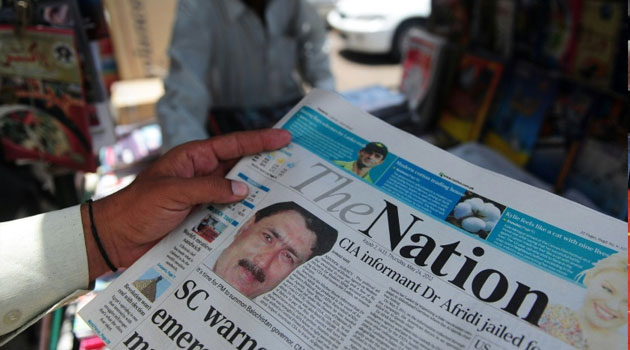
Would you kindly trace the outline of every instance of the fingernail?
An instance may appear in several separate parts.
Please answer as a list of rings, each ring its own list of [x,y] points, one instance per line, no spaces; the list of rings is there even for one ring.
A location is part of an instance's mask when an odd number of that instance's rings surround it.
[[[234,195],[239,196],[243,196],[247,195],[248,191],[248,187],[245,183],[238,181],[232,181],[231,184],[232,191]]]

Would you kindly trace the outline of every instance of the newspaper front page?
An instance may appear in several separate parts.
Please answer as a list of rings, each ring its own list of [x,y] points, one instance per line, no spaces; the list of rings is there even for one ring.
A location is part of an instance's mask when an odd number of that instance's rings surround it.
[[[627,256],[626,223],[596,212],[549,193],[478,168],[356,109],[335,94],[314,90],[276,125],[292,132],[293,140],[287,148],[242,159],[227,177],[244,181],[251,187],[248,199],[232,205],[204,205],[79,312],[81,316],[111,349],[147,350],[152,349],[296,349],[513,349],[534,350],[585,349],[625,349],[627,342]]]

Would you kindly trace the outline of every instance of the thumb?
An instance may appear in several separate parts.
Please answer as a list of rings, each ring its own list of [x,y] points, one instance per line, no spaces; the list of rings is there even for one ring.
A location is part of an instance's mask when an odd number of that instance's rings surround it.
[[[248,193],[248,186],[243,182],[226,179],[218,176],[204,176],[185,179],[181,179],[178,184],[176,192],[179,201],[193,205],[205,203],[229,203],[238,201],[244,199]]]

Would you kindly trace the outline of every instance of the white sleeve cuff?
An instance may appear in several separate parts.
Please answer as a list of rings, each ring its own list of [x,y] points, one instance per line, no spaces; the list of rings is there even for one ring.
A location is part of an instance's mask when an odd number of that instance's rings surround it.
[[[68,296],[77,297],[76,292],[87,289],[89,285],[89,276],[87,255],[79,205],[69,208],[0,224],[0,299],[0,346],[20,331],[36,321],[53,308],[59,307],[69,300]]]

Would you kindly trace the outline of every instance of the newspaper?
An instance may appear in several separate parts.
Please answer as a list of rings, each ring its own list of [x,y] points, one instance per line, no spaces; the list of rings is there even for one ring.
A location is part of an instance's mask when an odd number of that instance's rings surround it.
[[[111,349],[348,349],[498,349],[553,350],[577,348],[602,349],[625,348],[627,340],[627,258],[626,223],[540,190],[472,165],[360,111],[333,93],[313,90],[276,125],[292,132],[293,142],[283,149],[242,159],[227,176],[247,182],[251,194],[242,202],[225,206],[204,205],[80,311],[80,315]]]

